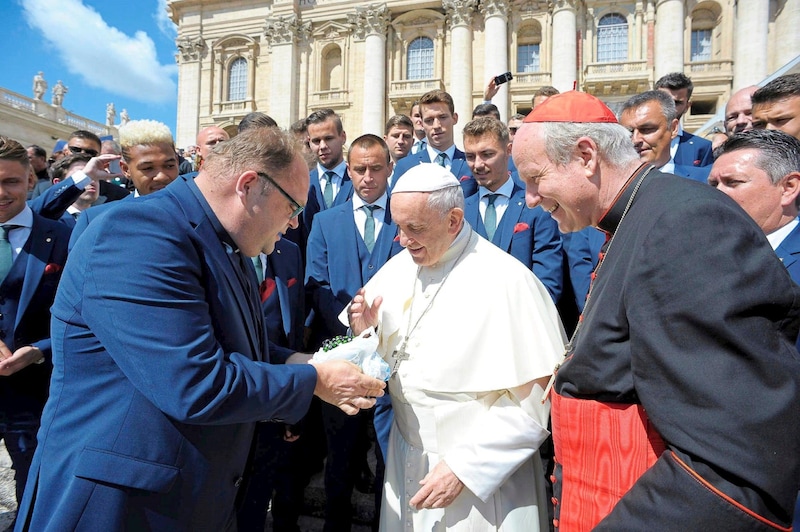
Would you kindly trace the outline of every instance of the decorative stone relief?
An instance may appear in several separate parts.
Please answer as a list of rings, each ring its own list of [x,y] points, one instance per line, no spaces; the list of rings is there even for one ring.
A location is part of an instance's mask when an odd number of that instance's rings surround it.
[[[447,14],[449,25],[451,29],[458,26],[471,26],[474,13],[477,6],[477,0],[443,0],[443,7]]]
[[[357,39],[363,39],[369,35],[385,35],[390,19],[390,14],[385,4],[371,4],[365,7],[357,7],[355,14],[348,14],[348,21]]]
[[[480,5],[480,9],[486,18],[494,16],[499,16],[505,18],[507,18],[510,9],[509,0],[483,0]]]
[[[195,61],[201,59],[203,53],[206,47],[205,41],[201,35],[196,35],[198,36],[179,38],[175,42],[179,52],[179,61]]]
[[[280,44],[284,44],[298,42],[299,40],[307,38],[311,30],[311,23],[302,21],[294,15],[288,16],[281,16],[274,19],[266,19],[264,30],[264,34],[270,46]]]

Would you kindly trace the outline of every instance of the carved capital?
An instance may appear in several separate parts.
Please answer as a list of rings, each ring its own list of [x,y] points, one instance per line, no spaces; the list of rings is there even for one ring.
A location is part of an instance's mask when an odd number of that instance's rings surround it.
[[[182,61],[197,61],[201,58],[206,47],[205,42],[201,35],[193,37],[178,38],[176,41],[176,46],[179,52],[179,54],[175,57]]]
[[[356,7],[356,13],[348,15],[348,21],[356,38],[363,39],[367,36],[372,35],[385,35],[391,16],[385,4],[371,4],[365,7]]]
[[[480,9],[486,18],[497,16],[507,19],[510,8],[509,4],[509,0],[483,0],[480,5]]]
[[[295,43],[302,39],[306,39],[310,33],[311,29],[311,23],[302,21],[295,15],[291,15],[265,19],[264,34],[270,46],[281,44]]]
[[[556,12],[564,10],[577,11],[576,4],[576,0],[554,0],[552,3],[552,11],[554,15]]]
[[[477,6],[477,0],[443,0],[443,7],[446,12],[450,28],[461,26],[471,26],[474,13]]]

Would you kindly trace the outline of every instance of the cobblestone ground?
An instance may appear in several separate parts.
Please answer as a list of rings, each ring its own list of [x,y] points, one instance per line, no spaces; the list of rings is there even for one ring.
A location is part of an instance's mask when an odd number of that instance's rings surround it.
[[[13,520],[16,513],[15,484],[11,467],[11,462],[6,450],[4,443],[0,441],[0,530],[4,531],[8,529]]]

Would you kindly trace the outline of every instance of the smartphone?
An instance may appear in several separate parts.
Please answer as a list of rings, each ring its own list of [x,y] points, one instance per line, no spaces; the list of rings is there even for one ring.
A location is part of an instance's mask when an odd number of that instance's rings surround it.
[[[503,74],[496,76],[494,79],[496,85],[500,85],[509,81],[513,79],[512,73],[510,71]]]

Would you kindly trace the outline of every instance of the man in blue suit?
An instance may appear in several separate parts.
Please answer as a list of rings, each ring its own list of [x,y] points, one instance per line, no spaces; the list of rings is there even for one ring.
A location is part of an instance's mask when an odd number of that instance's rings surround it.
[[[422,125],[425,131],[427,142],[424,149],[410,154],[398,162],[394,171],[393,184],[397,183],[404,173],[417,164],[434,162],[446,168],[460,181],[465,197],[469,197],[477,191],[478,186],[473,178],[465,157],[464,153],[455,146],[453,128],[459,122],[452,97],[449,93],[437,89],[424,94],[419,101],[419,107],[422,118]]]
[[[352,195],[353,189],[343,156],[343,147],[346,141],[346,136],[340,117],[331,109],[323,109],[313,113],[307,117],[306,124],[309,146],[317,161],[316,166],[310,172],[310,186],[306,208],[302,217],[300,227],[289,232],[286,237],[300,245],[301,252],[305,253],[307,240],[313,225],[314,216],[321,211],[348,201]]]
[[[711,142],[687,132],[683,129],[680,123],[681,118],[691,106],[691,99],[693,91],[693,84],[690,78],[681,72],[673,72],[661,77],[655,84],[655,89],[662,91],[670,96],[675,104],[678,127],[676,135],[671,142],[670,149],[671,158],[676,165],[687,167],[703,167],[710,166],[713,162],[712,147]]]
[[[516,258],[534,273],[545,286],[554,302],[559,301],[563,286],[563,263],[562,241],[556,222],[540,207],[532,209],[527,207],[525,201],[525,189],[517,184],[507,169],[511,146],[507,127],[501,122],[489,116],[475,118],[465,126],[463,132],[466,157],[472,173],[479,186],[479,192],[465,200],[465,218],[476,232]]]
[[[17,530],[226,530],[234,528],[234,502],[252,443],[255,421],[271,419],[292,422],[302,417],[313,395],[338,405],[349,414],[372,406],[384,385],[346,362],[272,366],[251,256],[272,251],[279,234],[295,224],[302,207],[295,199],[307,194],[307,168],[289,135],[269,128],[246,131],[213,151],[195,180],[177,180],[168,189],[133,202],[129,201],[92,223],[75,245],[52,310],[53,372],[50,396],[42,417],[39,444],[17,520]]]
[[[171,132],[165,124],[151,120],[138,120],[129,122],[120,128],[120,143],[122,150],[122,157],[120,164],[123,174],[134,184],[134,190],[125,201],[163,189],[178,176],[179,166]],[[70,241],[71,250],[77,241],[92,221],[102,216],[119,203],[109,202],[88,209],[81,214],[76,221]],[[191,178],[197,174],[185,174]],[[101,155],[101,159],[111,156]]]
[[[618,122],[631,131],[633,144],[642,161],[651,163],[664,173],[670,173],[705,183],[711,166],[682,165],[672,159],[670,148],[672,140],[677,136],[679,124],[673,99],[665,91],[653,90],[633,96],[622,105]]]
[[[49,318],[49,308],[53,301],[66,258],[69,229],[64,225],[36,214],[26,203],[30,165],[25,148],[20,143],[0,135],[0,279],[0,396],[0,434],[10,455],[15,475],[17,501],[21,500],[36,444],[36,436],[43,407],[47,397],[51,366]]]
[[[306,283],[307,296],[313,312],[311,347],[317,349],[324,339],[346,334],[346,327],[338,320],[338,316],[354,296],[390,258],[402,250],[397,237],[397,229],[391,218],[387,192],[387,180],[392,171],[392,162],[388,146],[379,136],[368,134],[355,139],[348,153],[348,168],[355,192],[351,201],[320,213],[309,237],[307,254]],[[323,420],[328,446],[325,476],[326,498],[325,531],[350,530],[352,512],[350,501],[364,447],[364,426],[370,420],[367,412],[349,418],[323,404]],[[392,419],[390,403],[387,396],[379,401],[374,415],[376,434],[384,454],[388,447],[388,437]],[[381,474],[376,476],[376,490],[380,489]]]

